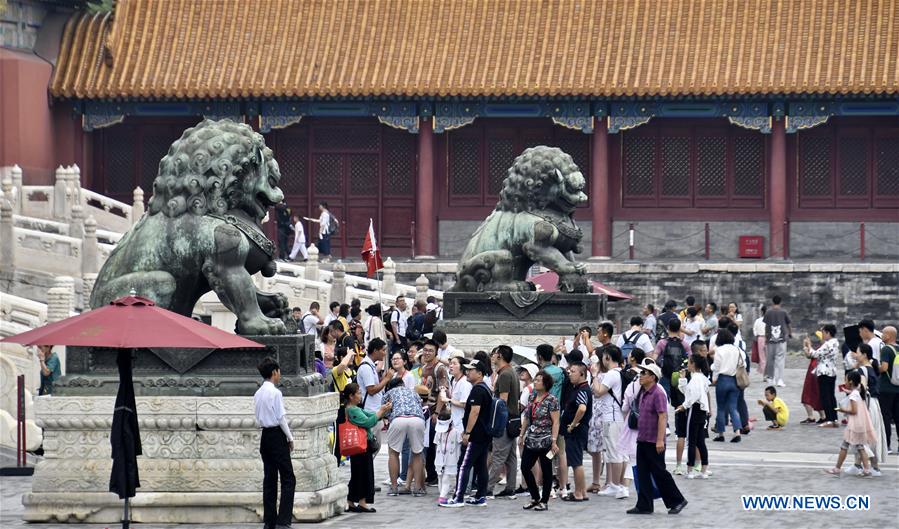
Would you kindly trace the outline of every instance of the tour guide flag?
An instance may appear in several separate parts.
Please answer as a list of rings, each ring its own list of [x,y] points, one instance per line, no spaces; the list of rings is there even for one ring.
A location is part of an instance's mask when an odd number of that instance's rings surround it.
[[[377,245],[376,239],[373,226],[373,222],[370,218],[370,225],[364,243],[361,254],[362,258],[367,264],[367,273],[368,277],[373,277],[376,273],[376,271],[382,269],[384,266],[381,256],[380,248]]]

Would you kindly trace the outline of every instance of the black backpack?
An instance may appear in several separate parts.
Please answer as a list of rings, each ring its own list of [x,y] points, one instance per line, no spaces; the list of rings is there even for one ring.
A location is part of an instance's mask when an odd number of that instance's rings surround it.
[[[656,321],[655,335],[656,341],[660,340],[667,337],[668,335],[667,329],[666,322],[659,317]]]
[[[337,235],[339,232],[339,228],[340,224],[339,221],[333,213],[329,211],[329,224],[327,229],[328,235],[333,236]]]
[[[408,317],[407,320],[406,338],[411,341],[417,341],[423,337],[424,318],[421,318],[416,321],[417,313]]]
[[[425,315],[424,321],[422,329],[422,334],[432,333],[437,322],[439,320],[438,309],[434,309],[427,312]]]
[[[673,373],[681,369],[683,361],[687,356],[684,346],[680,338],[674,337],[669,337],[666,342],[666,346],[662,352],[663,361],[662,362],[662,370],[663,376],[670,378]]]

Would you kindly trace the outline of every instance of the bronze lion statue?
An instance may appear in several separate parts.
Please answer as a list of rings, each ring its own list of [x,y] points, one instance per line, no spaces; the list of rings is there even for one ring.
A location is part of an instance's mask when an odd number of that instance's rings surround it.
[[[225,306],[237,316],[237,332],[250,335],[286,333],[282,317],[288,304],[283,295],[260,292],[255,287],[251,276],[257,272],[269,277],[275,273],[274,244],[262,233],[261,223],[268,209],[284,198],[279,186],[280,172],[271,150],[266,147],[262,136],[244,124],[225,119],[220,121],[206,120],[187,130],[172,145],[160,163],[147,214],[121,239],[100,271],[90,301],[91,308],[97,308],[132,291],[156,301],[157,305],[190,317],[198,298],[213,289]]]
[[[479,292],[483,291],[516,292],[534,290],[534,285],[524,280],[529,269],[535,262],[559,274],[559,290],[563,292],[588,292],[584,264],[575,262],[574,254],[582,251],[580,244],[583,234],[573,219],[574,208],[587,201],[584,177],[570,156],[556,147],[538,146],[524,150],[508,170],[496,208],[478,228],[467,245],[459,264],[456,283],[452,290],[463,292]]]

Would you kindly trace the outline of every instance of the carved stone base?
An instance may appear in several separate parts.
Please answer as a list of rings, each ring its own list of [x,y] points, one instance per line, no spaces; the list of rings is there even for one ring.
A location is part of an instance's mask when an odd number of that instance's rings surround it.
[[[262,463],[258,452],[260,433],[254,422],[253,397],[137,397],[137,409],[144,453],[138,459],[141,486],[131,503],[133,521],[151,523],[262,523]],[[25,521],[54,522],[116,523],[121,519],[122,501],[107,491],[111,467],[109,434],[115,397],[52,397],[35,398],[35,412],[38,424],[44,428],[45,457],[36,465],[31,493],[24,495]],[[341,480],[329,446],[328,427],[336,417],[337,394],[329,393],[311,397],[287,397],[283,398],[296,444],[291,458],[297,480],[294,516],[297,521],[320,521],[341,513],[345,504],[346,486]]]

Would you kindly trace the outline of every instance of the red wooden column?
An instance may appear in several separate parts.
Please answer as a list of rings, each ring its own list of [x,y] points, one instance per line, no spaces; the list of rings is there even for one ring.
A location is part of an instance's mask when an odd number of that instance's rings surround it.
[[[436,211],[434,207],[434,166],[433,149],[434,137],[431,117],[422,117],[420,121],[418,140],[418,150],[419,156],[418,177],[416,189],[415,242],[415,251],[416,257],[430,258],[436,256],[437,248]]]
[[[775,258],[785,258],[784,252],[787,234],[785,227],[787,203],[787,188],[785,134],[785,118],[774,118],[772,125],[771,148],[771,164],[769,192],[769,223],[770,257]]]
[[[609,193],[609,184],[608,137],[607,120],[603,117],[597,117],[595,123],[592,140],[591,159],[590,189],[592,204],[592,234],[591,257],[596,258],[610,258],[612,253],[612,232],[611,207]]]

